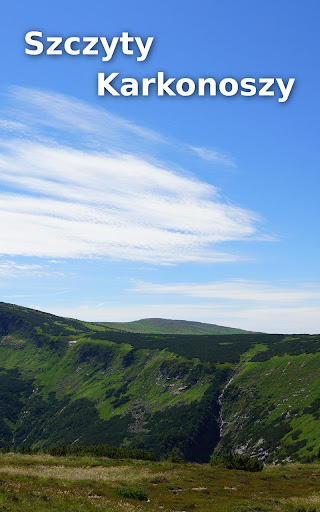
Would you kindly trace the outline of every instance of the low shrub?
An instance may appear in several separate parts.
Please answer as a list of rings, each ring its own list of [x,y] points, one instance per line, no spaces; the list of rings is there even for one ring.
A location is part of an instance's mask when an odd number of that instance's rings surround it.
[[[115,492],[119,495],[126,498],[138,500],[143,501],[148,501],[148,497],[146,492],[143,488],[137,487],[117,487]]]
[[[171,452],[170,456],[168,460],[169,460],[174,463],[180,463],[184,462],[183,455],[181,451],[177,448],[174,447]]]
[[[248,455],[242,455],[231,453],[219,455],[214,455],[211,459],[211,465],[223,467],[227,469],[233,469],[254,472],[262,471],[264,466],[263,462],[256,457],[251,457]]]

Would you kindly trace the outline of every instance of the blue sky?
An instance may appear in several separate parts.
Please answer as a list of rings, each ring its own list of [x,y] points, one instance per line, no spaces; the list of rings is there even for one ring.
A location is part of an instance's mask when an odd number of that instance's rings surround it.
[[[1,82],[0,87],[0,278],[1,300],[87,320],[130,320],[146,317],[165,317],[197,320],[269,332],[320,332],[319,231],[319,103],[318,30],[319,4],[315,1],[270,1],[266,7],[256,2],[183,2],[104,2],[57,1],[51,7],[35,0],[30,6],[7,3],[2,9],[0,39]],[[97,97],[97,72],[115,72],[124,77],[153,77],[159,70],[172,77],[257,77],[293,77],[297,80],[288,102],[279,104],[275,98],[213,97]],[[100,57],[25,56],[24,35],[30,30],[41,30],[45,36],[119,36],[124,30],[135,36],[155,38],[148,58],[143,63],[118,51],[110,62],[102,62]]]

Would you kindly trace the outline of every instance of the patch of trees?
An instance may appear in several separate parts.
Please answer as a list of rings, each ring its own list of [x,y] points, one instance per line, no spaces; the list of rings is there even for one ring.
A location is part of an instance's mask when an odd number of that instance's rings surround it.
[[[316,420],[319,420],[320,418],[320,398],[316,398],[311,404],[304,408],[303,413],[304,414],[312,414]]]
[[[134,333],[114,330],[90,332],[90,338],[111,341],[117,343],[126,343],[131,345],[135,350],[146,349],[167,349],[171,352],[189,359],[193,359],[197,358],[203,362],[207,361],[212,363],[223,362],[238,363],[242,354],[247,351],[255,344],[262,344],[271,345],[276,344],[284,338],[284,335],[254,334],[210,335],[183,335],[179,334],[175,335],[157,334],[158,335]]]
[[[83,445],[68,445],[60,444],[47,449],[39,449],[24,445],[14,448],[8,445],[0,449],[0,453],[7,453],[12,452],[24,454],[31,454],[44,453],[56,457],[63,457],[67,456],[78,457],[88,456],[97,457],[104,457],[114,459],[131,459],[140,460],[155,461],[156,459],[154,454],[146,450],[121,448],[105,444],[101,444],[93,446]]]
[[[111,347],[107,345],[102,343],[93,342],[83,342],[79,342],[79,343],[76,347],[76,360],[77,364],[80,364],[88,362],[97,366],[100,366],[105,369],[109,366],[114,356],[114,352]]]
[[[257,472],[262,471],[264,465],[262,461],[255,457],[250,457],[249,455],[241,454],[235,454],[231,452],[225,454],[219,455],[214,455],[211,459],[211,466],[222,467],[227,469],[244,470],[242,471]]]
[[[24,398],[32,393],[32,381],[23,379],[17,369],[11,369],[7,370],[0,367],[0,446],[3,446],[11,442],[13,434],[11,425],[16,422],[24,406]]]
[[[105,457],[115,459],[130,459],[154,461],[156,460],[154,454],[149,451],[140,449],[128,449],[112,446],[105,444],[101,444],[93,446],[79,445],[59,445],[52,447],[45,452],[53,456],[88,456]]]
[[[282,336],[278,343],[270,345],[266,351],[256,354],[252,361],[261,362],[266,361],[275,356],[281,357],[285,355],[298,356],[296,355],[315,353],[320,352],[320,336],[316,335],[290,335],[290,337],[286,337]]]

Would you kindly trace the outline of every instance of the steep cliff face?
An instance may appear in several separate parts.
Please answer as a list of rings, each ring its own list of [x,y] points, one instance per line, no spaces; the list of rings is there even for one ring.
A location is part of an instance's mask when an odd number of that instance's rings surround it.
[[[7,322],[4,318],[0,347],[0,378],[2,423],[0,427],[0,443],[18,446],[22,444],[47,447],[54,444],[67,443],[95,444],[100,443],[134,447],[147,447],[158,456],[170,453],[173,447],[178,447],[188,460],[208,461],[219,437],[217,397],[220,373],[211,363],[194,359],[190,360],[166,349],[136,349],[128,343],[114,342],[96,337],[110,331],[66,320],[27,311],[28,321],[24,317],[24,311],[17,309],[16,315],[10,307]]]
[[[297,460],[309,461],[319,457],[320,411],[320,367],[319,336],[302,336],[298,337],[287,337],[275,347],[259,352],[250,360],[238,366],[231,383],[224,389],[221,416],[221,438],[217,447],[217,451],[232,451],[254,455],[268,461]]]

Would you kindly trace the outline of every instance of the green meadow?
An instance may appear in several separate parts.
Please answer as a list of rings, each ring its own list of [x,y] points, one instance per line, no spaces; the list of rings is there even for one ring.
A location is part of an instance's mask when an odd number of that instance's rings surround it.
[[[278,466],[266,466],[262,472],[256,473],[215,468],[207,464],[175,464],[167,461],[153,462],[126,460],[111,460],[106,458],[52,457],[48,455],[24,455],[8,453],[0,456],[0,510],[9,511],[26,511],[87,512],[100,511],[117,512],[121,511],[178,512],[188,511],[201,512],[269,512],[273,511],[304,512],[315,512],[320,510],[320,464],[290,464]]]

